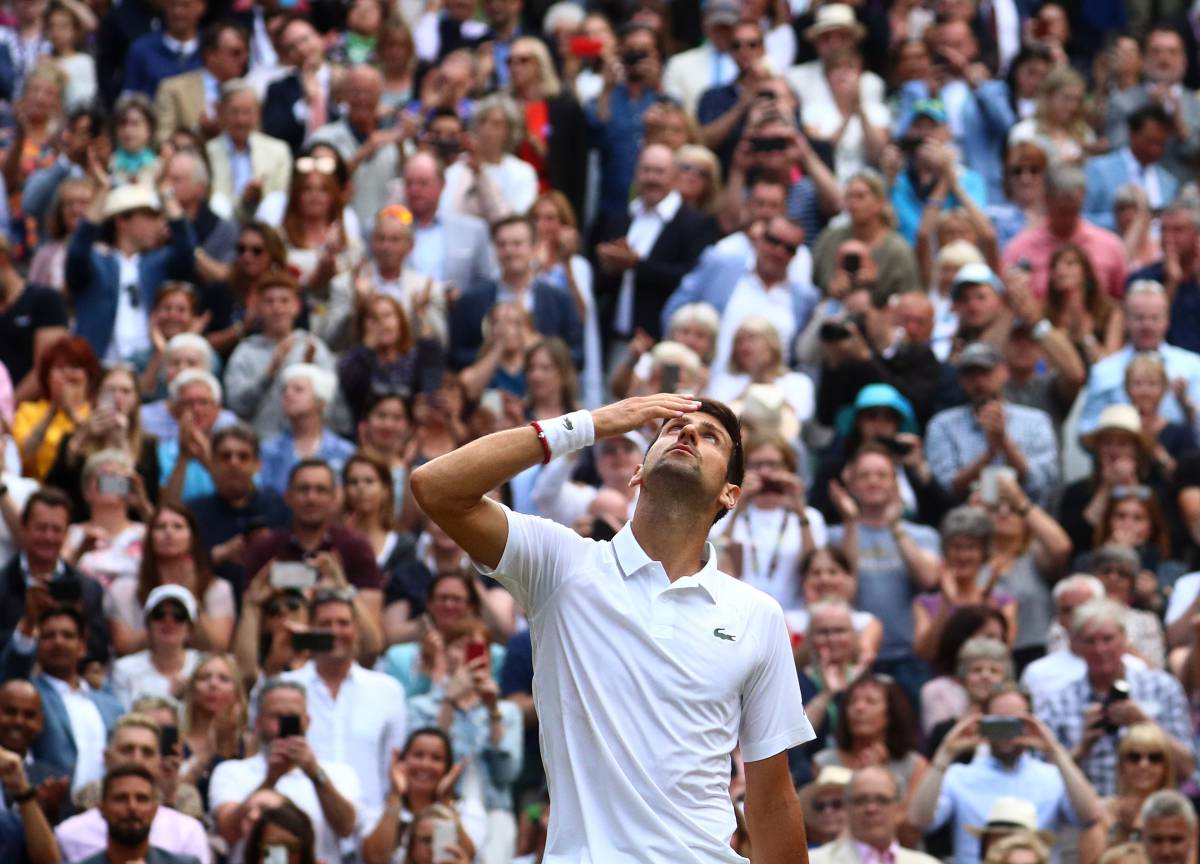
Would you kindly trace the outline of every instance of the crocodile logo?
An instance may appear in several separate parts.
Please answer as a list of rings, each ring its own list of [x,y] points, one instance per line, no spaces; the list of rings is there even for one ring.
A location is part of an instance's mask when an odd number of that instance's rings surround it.
[[[569,431],[573,431],[574,427],[572,422],[569,418],[564,418],[564,424],[565,428]]]
[[[726,641],[736,641],[736,636],[728,634],[724,632],[724,628],[719,627],[714,629],[713,634],[716,638]]]

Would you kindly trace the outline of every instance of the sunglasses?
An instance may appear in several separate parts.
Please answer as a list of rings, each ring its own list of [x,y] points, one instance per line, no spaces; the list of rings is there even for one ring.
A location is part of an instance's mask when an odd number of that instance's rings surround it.
[[[239,243],[236,247],[236,253],[239,255],[249,254],[257,257],[258,256],[264,254],[266,250],[265,246],[258,246]]]
[[[273,599],[266,604],[264,608],[265,615],[272,617],[279,615],[284,611],[295,612],[300,610],[304,606],[304,602],[301,598],[294,595],[287,595]]]
[[[1138,764],[1144,762],[1154,765],[1162,765],[1165,761],[1165,754],[1160,751],[1151,752],[1135,751],[1130,750],[1122,754],[1123,761],[1130,764]]]
[[[762,44],[761,40],[733,40],[731,46],[733,50],[737,50],[745,48],[754,49],[760,48]]]
[[[1043,169],[1039,166],[1025,165],[1013,165],[1008,167],[1009,174],[1013,176],[1020,176],[1027,174],[1036,176],[1043,173]]]
[[[705,167],[689,163],[681,163],[677,166],[680,171],[705,177],[707,179],[709,176],[708,171]]]
[[[764,240],[768,243],[772,245],[785,250],[791,255],[795,255],[798,248],[798,244],[791,244],[779,237],[768,232],[764,236]]]
[[[331,175],[335,173],[337,165],[336,159],[331,156],[305,156],[296,160],[295,165],[295,170],[301,174],[307,174],[315,171],[322,174]]]
[[[167,607],[160,605],[153,610],[149,615],[149,620],[155,622],[159,622],[164,620],[169,617],[176,623],[184,623],[188,621],[189,617],[185,609],[174,607]]]
[[[1152,492],[1149,487],[1142,485],[1118,485],[1113,488],[1110,495],[1113,500],[1123,500],[1131,498],[1144,501],[1148,500],[1152,497]]]
[[[812,808],[816,813],[833,812],[844,810],[844,802],[840,797],[823,801],[813,801]]]

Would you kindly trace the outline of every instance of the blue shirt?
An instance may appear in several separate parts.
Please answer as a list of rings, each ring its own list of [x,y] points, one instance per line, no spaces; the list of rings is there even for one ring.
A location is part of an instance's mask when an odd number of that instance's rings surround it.
[[[286,490],[289,473],[298,460],[295,450],[295,442],[289,430],[265,440],[260,444],[261,466],[257,482],[263,487],[282,493]],[[322,430],[320,442],[314,455],[327,462],[339,477],[345,462],[355,453],[355,446],[350,442],[338,436],[326,428]]]
[[[654,103],[666,97],[660,92],[646,89],[638,101],[634,101],[627,86],[621,83],[609,95],[609,116],[606,122],[598,116],[596,99],[587,104],[586,113],[593,145],[600,151],[600,178],[599,211],[601,213],[624,213],[630,201],[630,190],[643,137],[643,114]]]
[[[186,467],[181,498],[186,499],[216,492],[211,476],[201,463],[193,459],[189,459]],[[165,488],[180,454],[178,439],[159,441],[157,450],[160,469],[160,487]]]
[[[240,199],[246,184],[253,179],[253,171],[249,146],[243,150],[239,150],[231,138],[225,134],[225,139],[229,152],[233,194],[236,199]]]
[[[150,32],[136,39],[130,47],[126,58],[123,90],[140,92],[153,99],[160,82],[166,78],[200,68],[201,62],[198,39],[192,39],[192,50],[179,50],[178,45],[169,46],[167,41],[170,37],[161,32]]]
[[[913,184],[910,170],[901,170],[892,188],[891,201],[898,221],[897,230],[910,244],[915,244],[917,231],[925,204],[925,196],[920,196]],[[975,171],[959,166],[957,170],[959,183],[962,189],[976,205],[982,208],[987,204],[986,184],[982,176]],[[945,198],[942,209],[953,209],[963,205],[952,193]]]
[[[444,226],[440,217],[436,215],[429,226],[423,227],[413,224],[413,248],[406,265],[418,273],[440,281],[444,280],[444,263],[446,255],[446,242]]]
[[[1133,346],[1127,345],[1119,351],[1099,361],[1091,367],[1086,385],[1085,400],[1079,419],[1079,433],[1085,434],[1095,430],[1102,410],[1111,404],[1126,404],[1130,401],[1124,387],[1125,371],[1135,353]],[[1162,359],[1169,379],[1184,378],[1188,383],[1188,395],[1193,404],[1200,404],[1200,355],[1164,342],[1156,352]],[[1187,423],[1186,418],[1173,392],[1169,388],[1159,406],[1159,415],[1170,422]]]

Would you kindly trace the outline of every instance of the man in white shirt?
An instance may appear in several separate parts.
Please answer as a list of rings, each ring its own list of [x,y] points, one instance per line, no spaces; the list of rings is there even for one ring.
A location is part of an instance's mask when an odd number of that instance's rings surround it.
[[[737,504],[744,467],[739,422],[724,404],[670,393],[638,398],[489,435],[416,469],[411,489],[423,510],[473,558],[483,573],[494,573],[527,610],[538,652],[535,670],[543,752],[555,797],[546,856],[557,861],[744,862],[728,845],[736,823],[728,793],[731,754],[739,745],[745,765],[747,826],[759,862],[804,861],[806,844],[801,809],[787,770],[787,749],[815,737],[801,701],[782,609],[764,594],[717,570],[715,550],[706,541],[711,525]],[[611,542],[587,541],[565,527],[515,513],[487,497],[490,490],[522,471],[588,445],[662,420],[662,426],[631,481],[641,492],[633,519]]]
[[[223,761],[213,772],[209,789],[210,808],[218,831],[227,842],[234,843],[241,835],[241,825],[251,797],[259,789],[272,788],[284,795],[309,816],[316,832],[316,857],[328,861],[340,861],[339,840],[354,835],[360,801],[360,784],[354,769],[344,764],[319,760],[304,735],[309,725],[304,685],[296,681],[273,679],[264,684],[258,696],[256,729],[262,745],[258,753],[246,759]]]
[[[318,759],[345,764],[355,771],[361,783],[363,811],[362,824],[371,826],[387,795],[392,751],[403,748],[407,731],[405,693],[398,681],[387,674],[366,669],[354,661],[360,652],[356,613],[350,593],[321,592],[315,596],[310,607],[310,622],[313,628],[331,631],[334,639],[333,650],[317,654],[299,670],[285,674],[283,678],[304,684],[310,717],[307,739]]]

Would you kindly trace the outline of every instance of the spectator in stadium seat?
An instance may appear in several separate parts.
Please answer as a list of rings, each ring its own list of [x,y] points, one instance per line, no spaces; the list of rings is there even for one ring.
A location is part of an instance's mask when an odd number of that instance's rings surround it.
[[[260,202],[271,193],[286,193],[292,171],[292,156],[285,143],[260,131],[260,102],[255,90],[245,79],[234,78],[222,83],[217,108],[218,133],[206,145],[206,152],[211,171],[211,188],[210,207],[224,218],[252,219]]]
[[[1168,205],[1161,216],[1162,256],[1160,260],[1131,274],[1129,284],[1144,279],[1160,282],[1164,287],[1170,300],[1169,323],[1166,339],[1170,344],[1194,352],[1200,351],[1200,213],[1192,202],[1180,200]]]
[[[193,855],[176,854],[149,842],[154,821],[161,806],[159,802],[159,785],[153,774],[142,765],[128,764],[113,768],[105,774],[101,801],[98,810],[106,824],[105,844],[96,854],[83,860],[82,864],[114,864],[121,861],[145,860],[149,864],[204,864]]]
[[[229,277],[229,269],[234,257],[238,231],[236,224],[231,220],[218,216],[209,205],[211,186],[210,174],[202,155],[195,152],[183,151],[174,154],[162,167],[163,182],[171,188],[191,227],[196,245],[195,254],[195,267],[198,280],[202,283],[226,282]]]
[[[285,491],[291,469],[302,458],[315,457],[327,462],[335,472],[340,472],[344,463],[355,451],[354,445],[332,432],[323,421],[337,393],[337,378],[333,373],[309,363],[297,363],[282,370],[282,406],[286,427],[278,434],[265,439],[261,443],[262,464],[258,482],[264,487],[280,493]]]
[[[157,117],[157,143],[165,142],[178,129],[199,131],[205,138],[213,137],[220,129],[218,117],[222,84],[245,75],[249,53],[249,33],[239,24],[229,19],[208,25],[202,33],[200,46],[201,68],[168,77],[161,82],[155,96],[155,109]]]
[[[1150,795],[1143,805],[1140,814],[1142,825],[1142,839],[1150,864],[1187,864],[1193,854],[1197,833],[1196,815],[1187,798],[1175,789],[1164,789]]]
[[[263,101],[262,128],[265,133],[288,144],[294,154],[298,153],[306,138],[340,115],[333,91],[334,70],[326,60],[324,42],[310,21],[298,16],[289,18],[277,34],[281,60],[292,67],[292,71],[268,86]]]
[[[201,64],[199,23],[206,10],[205,0],[166,0],[163,5],[162,31],[145,34],[134,41],[124,59],[124,79],[123,90],[141,93],[153,99],[161,82],[166,78],[199,68]]]
[[[1172,117],[1161,105],[1146,105],[1128,116],[1128,144],[1109,153],[1088,159],[1084,165],[1086,180],[1085,213],[1090,222],[1114,230],[1114,204],[1117,190],[1130,181],[1141,188],[1152,211],[1160,211],[1175,199],[1180,183],[1164,166],[1162,161],[1170,135],[1176,127]]]

